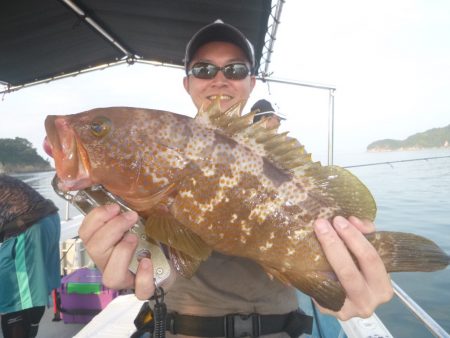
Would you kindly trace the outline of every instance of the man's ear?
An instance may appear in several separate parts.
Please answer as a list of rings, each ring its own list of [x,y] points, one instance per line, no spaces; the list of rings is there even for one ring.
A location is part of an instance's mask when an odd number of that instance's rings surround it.
[[[188,94],[189,94],[189,80],[187,76],[183,78],[183,83],[184,87]]]

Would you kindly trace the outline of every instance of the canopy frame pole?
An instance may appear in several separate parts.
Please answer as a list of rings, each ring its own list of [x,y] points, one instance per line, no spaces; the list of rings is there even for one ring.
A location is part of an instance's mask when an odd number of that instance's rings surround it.
[[[271,57],[274,50],[274,46],[277,34],[278,27],[280,23],[280,19],[282,10],[285,0],[278,0],[276,4],[272,9],[273,14],[270,15],[273,21],[271,24],[271,29],[267,31],[266,36],[268,37],[268,41],[264,43],[262,57],[264,65],[264,69],[262,72],[262,76],[264,77],[269,75],[269,68],[271,61]]]
[[[119,41],[106,31],[107,30],[92,18],[87,15],[80,7],[71,0],[60,0],[64,3],[83,20],[103,37],[113,45],[117,49],[121,51],[127,59],[127,62],[132,63],[135,58],[134,53],[129,50]]]

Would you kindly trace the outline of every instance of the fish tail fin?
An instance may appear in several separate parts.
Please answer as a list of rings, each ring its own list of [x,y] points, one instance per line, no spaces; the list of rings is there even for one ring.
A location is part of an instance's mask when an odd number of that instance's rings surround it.
[[[432,241],[424,237],[408,233],[394,232],[386,232],[382,231],[365,236],[369,241],[375,247],[383,261],[388,272],[409,272],[418,271],[429,272],[444,269],[450,264],[450,257],[436,244]]]

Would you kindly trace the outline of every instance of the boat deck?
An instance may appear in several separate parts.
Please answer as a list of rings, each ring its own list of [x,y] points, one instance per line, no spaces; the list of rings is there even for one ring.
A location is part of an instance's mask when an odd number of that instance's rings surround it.
[[[53,321],[54,315],[52,307],[46,309],[43,317],[40,322],[37,338],[70,338],[75,336],[86,324],[66,324],[62,321]],[[4,338],[4,337],[0,329],[0,338]]]

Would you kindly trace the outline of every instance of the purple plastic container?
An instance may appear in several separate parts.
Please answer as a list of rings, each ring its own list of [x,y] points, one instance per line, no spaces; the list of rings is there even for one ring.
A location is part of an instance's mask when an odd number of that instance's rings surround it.
[[[118,291],[106,288],[102,284],[102,277],[99,270],[90,268],[81,268],[62,278],[61,287],[59,291],[61,298],[60,310],[64,323],[87,323],[118,295]]]

